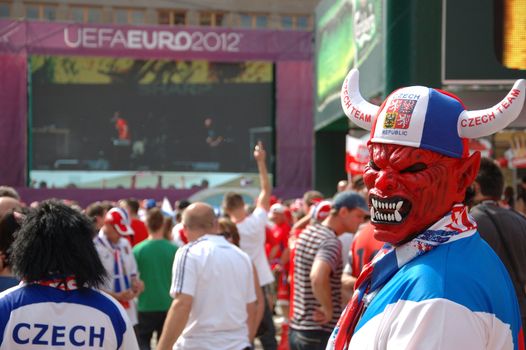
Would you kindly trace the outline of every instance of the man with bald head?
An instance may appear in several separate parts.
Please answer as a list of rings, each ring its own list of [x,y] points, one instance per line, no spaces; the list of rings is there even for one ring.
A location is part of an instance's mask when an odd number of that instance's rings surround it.
[[[5,215],[12,212],[13,211],[19,211],[21,210],[21,206],[20,201],[16,199],[11,197],[4,196],[0,196],[0,219]]]
[[[13,198],[17,200],[20,200],[20,196],[18,192],[12,187],[8,186],[0,186],[0,197],[9,197]]]
[[[253,325],[256,307],[256,298],[252,265],[249,256],[219,234],[219,226],[212,207],[204,203],[197,202],[185,209],[182,218],[184,229],[190,242],[177,251],[173,267],[173,278],[170,293],[174,299],[168,313],[157,349],[163,350],[172,349],[205,350],[209,349],[230,350],[251,349],[249,334],[254,334],[254,330],[248,328]]]

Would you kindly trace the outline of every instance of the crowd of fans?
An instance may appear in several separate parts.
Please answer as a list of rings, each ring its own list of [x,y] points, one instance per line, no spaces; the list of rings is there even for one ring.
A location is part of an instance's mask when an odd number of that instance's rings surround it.
[[[28,280],[27,271],[11,263],[12,244],[18,245],[17,255],[23,246],[17,233],[26,226],[35,230],[51,230],[27,219],[50,212],[59,203],[73,211],[61,210],[64,215],[74,213],[90,221],[92,244],[105,271],[102,278],[84,283],[86,287],[95,287],[117,302],[126,315],[137,340],[120,342],[130,348],[150,349],[151,343],[157,343],[159,349],[210,349],[234,343],[237,349],[250,349],[257,337],[263,349],[324,349],[331,332],[350,297],[360,271],[384,244],[373,237],[372,226],[368,220],[367,194],[360,175],[350,181],[342,180],[337,184],[335,197],[327,198],[318,191],[307,191],[302,198],[284,200],[273,196],[265,165],[265,151],[260,143],[254,152],[259,171],[261,191],[253,206],[245,203],[239,194],[230,193],[225,196],[220,216],[206,204],[179,200],[174,205],[175,213],[165,213],[154,200],[126,198],[117,202],[101,201],[82,208],[72,201],[46,201],[26,206],[15,190],[6,186],[0,187],[0,289],[18,288],[42,277]],[[484,163],[479,177],[465,199],[477,208],[481,203],[514,213],[513,220],[526,229],[523,214],[514,210],[514,205],[523,201],[522,189],[518,198],[503,196],[503,177],[499,178],[500,187],[491,185],[500,169],[491,161]],[[526,253],[515,244],[515,251],[499,254],[512,273],[522,311],[525,313],[524,282],[526,278],[517,256]],[[489,237],[493,228],[489,224],[479,230],[498,253],[502,252],[502,237]],[[67,279],[76,270],[66,271],[57,268],[49,271],[48,279]],[[26,339],[14,330],[15,341]],[[276,330],[276,315],[280,316],[280,329]],[[69,333],[70,340],[79,342],[74,333]],[[492,171],[489,181],[484,178],[488,171]],[[7,290],[0,296],[0,300],[10,294]],[[484,212],[476,218],[484,222]]]

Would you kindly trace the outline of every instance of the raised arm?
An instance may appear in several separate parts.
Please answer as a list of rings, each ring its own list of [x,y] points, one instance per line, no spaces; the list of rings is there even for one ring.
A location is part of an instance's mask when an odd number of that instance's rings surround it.
[[[260,182],[261,190],[257,200],[256,206],[261,208],[267,211],[270,209],[270,198],[272,189],[270,182],[266,165],[266,152],[261,141],[258,141],[258,143],[255,147],[254,153],[254,157],[257,164]]]

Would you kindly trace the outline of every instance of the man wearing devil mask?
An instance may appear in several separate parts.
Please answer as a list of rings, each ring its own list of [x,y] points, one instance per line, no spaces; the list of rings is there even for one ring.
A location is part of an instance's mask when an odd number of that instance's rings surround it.
[[[489,109],[478,111],[467,111],[457,97],[444,91],[418,86],[403,88],[392,93],[380,107],[368,103],[361,97],[358,86],[358,71],[353,69],[345,79],[341,96],[343,110],[352,121],[371,132],[369,144],[370,162],[364,173],[364,181],[369,191],[369,203],[375,238],[387,243],[373,260],[365,266],[356,283],[353,297],[342,314],[326,349],[524,349],[521,321],[517,302],[508,273],[498,257],[480,237],[476,224],[462,203],[466,189],[476,177],[480,161],[479,152],[469,156],[467,139],[486,136],[504,128],[520,114],[524,101],[526,81],[520,79],[500,103]]]

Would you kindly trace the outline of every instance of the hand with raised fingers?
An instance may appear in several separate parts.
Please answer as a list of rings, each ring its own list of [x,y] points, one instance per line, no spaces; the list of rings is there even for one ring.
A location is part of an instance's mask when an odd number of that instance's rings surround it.
[[[258,142],[254,149],[254,157],[256,161],[265,161],[266,157],[266,152],[261,141],[258,141]]]

